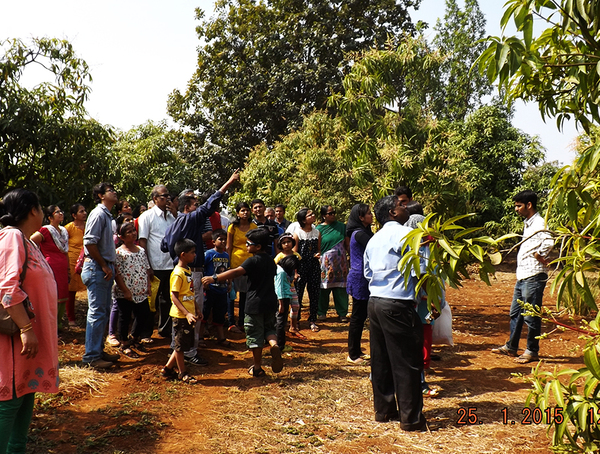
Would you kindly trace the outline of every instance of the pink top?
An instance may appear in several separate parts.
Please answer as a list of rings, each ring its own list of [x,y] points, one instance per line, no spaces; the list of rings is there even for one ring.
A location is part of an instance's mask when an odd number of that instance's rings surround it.
[[[25,253],[22,234],[18,229],[6,228],[0,230],[0,301],[5,308],[21,303],[28,295],[35,313],[35,318],[31,320],[34,331],[39,341],[39,351],[35,358],[26,359],[26,355],[21,355],[22,343],[19,334],[11,336],[0,334],[0,402],[13,399],[13,378],[17,397],[34,392],[57,393],[59,381],[58,370],[57,307],[57,291],[53,273],[41,252],[35,244],[27,240],[28,254],[28,267],[25,279],[21,287],[19,285],[20,276],[25,259]]]

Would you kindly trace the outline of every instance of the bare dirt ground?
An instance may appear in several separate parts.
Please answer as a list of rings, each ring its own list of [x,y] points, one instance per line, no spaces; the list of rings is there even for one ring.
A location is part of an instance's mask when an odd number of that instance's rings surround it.
[[[454,346],[434,346],[434,353],[441,357],[433,363],[427,380],[440,390],[440,397],[425,400],[424,412],[429,424],[429,432],[404,434],[396,423],[375,423],[368,367],[351,366],[346,361],[347,325],[338,322],[332,309],[319,334],[304,330],[308,340],[289,339],[294,351],[284,355],[285,369],[278,375],[269,370],[270,358],[265,356],[267,378],[252,378],[246,371],[252,359],[241,336],[232,339],[232,348],[217,347],[214,339],[209,339],[202,353],[211,363],[208,367],[191,367],[190,371],[201,381],[196,386],[165,380],[159,376],[159,369],[166,361],[169,350],[167,342],[159,339],[138,359],[122,358],[117,368],[104,373],[87,373],[91,377],[79,385],[69,377],[58,396],[39,395],[28,448],[32,453],[353,453],[401,453],[427,452],[454,453],[549,453],[547,426],[540,424],[524,425],[522,409],[530,387],[527,379],[534,364],[518,365],[510,358],[490,354],[490,348],[503,344],[508,333],[508,315],[514,283],[514,265],[507,264],[498,272],[492,288],[477,280],[468,281],[461,290],[448,290],[447,298],[453,311]],[[541,343],[542,369],[581,367],[583,342],[572,332],[556,332]],[[83,350],[83,328],[63,333],[60,350],[62,366],[71,369],[79,364]],[[461,414],[470,410],[477,418],[474,424],[458,424]],[[84,326],[85,292],[78,306],[80,325]],[[544,303],[548,307],[555,305],[547,286]],[[368,334],[365,330],[362,347],[368,352]],[[508,424],[503,424],[503,408],[508,412]],[[545,323],[544,332],[552,331],[555,327]],[[69,369],[69,376],[84,375]]]

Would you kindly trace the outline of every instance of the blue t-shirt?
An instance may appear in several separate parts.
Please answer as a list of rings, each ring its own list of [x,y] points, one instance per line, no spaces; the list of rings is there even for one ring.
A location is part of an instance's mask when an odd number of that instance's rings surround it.
[[[229,268],[229,255],[225,252],[220,253],[214,249],[207,250],[204,258],[205,272],[205,276],[212,276],[216,273],[219,274],[225,271]],[[222,293],[226,293],[228,285],[227,282],[220,282],[216,284],[210,284],[210,289]]]

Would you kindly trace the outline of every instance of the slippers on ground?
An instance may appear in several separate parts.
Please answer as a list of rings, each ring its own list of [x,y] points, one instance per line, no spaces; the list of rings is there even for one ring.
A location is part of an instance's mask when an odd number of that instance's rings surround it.
[[[179,380],[187,384],[197,384],[198,380],[192,376],[191,376],[185,371],[182,373],[178,374],[178,380]]]
[[[217,340],[216,343],[218,345],[227,348],[231,347],[231,343],[226,339],[219,339],[221,340]]]
[[[261,368],[257,370],[254,369],[254,365],[253,365],[248,369],[248,373],[254,377],[262,377],[266,375],[266,372]]]
[[[439,395],[439,391],[436,389],[427,388],[422,390],[423,397],[436,397]]]
[[[139,356],[135,351],[128,347],[124,348],[121,348],[120,351],[122,354],[130,358],[134,359],[138,359],[140,357]]]
[[[311,323],[310,328],[312,332],[319,332],[320,330],[320,329],[315,323]]]
[[[524,364],[536,361],[539,361],[539,356],[537,355],[533,355],[524,353],[515,359],[515,363],[516,362],[520,364]]]
[[[299,331],[290,331],[290,335],[292,335],[298,338],[303,340],[307,340],[307,337]]]
[[[273,372],[278,373],[282,371],[283,367],[283,360],[281,356],[281,351],[279,347],[280,346],[275,345],[270,348],[270,352],[272,357],[272,364],[271,362],[272,370]]]
[[[504,346],[497,348],[493,348],[491,351],[492,353],[497,354],[516,357],[518,355],[516,351],[510,350],[506,345],[502,345]]]

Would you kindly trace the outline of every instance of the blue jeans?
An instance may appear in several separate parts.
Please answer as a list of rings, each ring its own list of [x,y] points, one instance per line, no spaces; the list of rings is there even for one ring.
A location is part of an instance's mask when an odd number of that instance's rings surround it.
[[[96,261],[90,259],[86,259],[81,275],[84,285],[86,285],[88,294],[88,307],[85,342],[85,353],[83,356],[83,362],[88,363],[100,359],[103,351],[104,336],[112,302],[112,287],[115,279],[105,280],[104,277],[105,273]],[[113,271],[114,277],[114,264],[108,264]]]
[[[522,329],[524,322],[528,327],[526,354],[537,355],[539,351],[539,339],[535,338],[541,335],[541,318],[532,316],[523,316],[523,308],[518,304],[518,300],[529,303],[538,308],[540,308],[542,304],[543,293],[548,277],[544,272],[522,280],[518,280],[514,289],[513,299],[510,311],[510,338],[506,345],[507,348],[513,351],[517,351]]]

